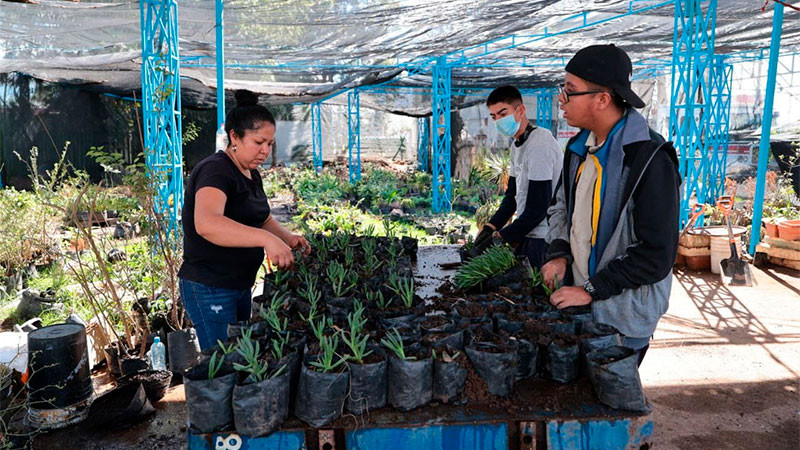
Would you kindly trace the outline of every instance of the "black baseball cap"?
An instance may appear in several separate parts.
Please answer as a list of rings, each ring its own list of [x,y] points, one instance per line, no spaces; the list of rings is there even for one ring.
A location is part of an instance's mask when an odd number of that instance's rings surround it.
[[[583,79],[610,89],[634,108],[642,108],[646,105],[631,88],[632,70],[632,64],[630,59],[624,51],[613,44],[606,45],[595,45],[583,48],[576,53],[568,63],[565,70],[570,73]]]

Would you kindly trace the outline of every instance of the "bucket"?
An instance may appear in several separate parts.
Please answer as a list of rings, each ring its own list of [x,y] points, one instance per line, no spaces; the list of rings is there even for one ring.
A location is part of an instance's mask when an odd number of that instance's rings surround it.
[[[722,259],[731,258],[731,252],[729,240],[727,236],[723,237],[719,236],[712,236],[710,241],[711,253],[711,264],[710,268],[713,273],[718,274],[720,273],[720,269],[719,264]],[[741,256],[742,252],[742,246],[740,236],[735,236],[738,254]]]
[[[86,334],[84,326],[72,323],[64,323],[45,327],[28,333],[28,349],[29,353],[28,366],[29,377],[27,384],[29,395],[29,420],[46,428],[56,428],[85,418],[84,409],[90,402],[93,395],[93,390],[89,367]]]

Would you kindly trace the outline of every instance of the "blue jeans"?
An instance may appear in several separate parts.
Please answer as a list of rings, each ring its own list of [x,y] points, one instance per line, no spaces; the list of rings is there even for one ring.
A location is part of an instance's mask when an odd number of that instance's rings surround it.
[[[249,289],[243,290],[220,288],[180,278],[179,281],[180,293],[184,307],[196,330],[202,351],[217,344],[217,340],[225,341],[227,337],[227,326],[238,321],[250,319],[251,293]]]

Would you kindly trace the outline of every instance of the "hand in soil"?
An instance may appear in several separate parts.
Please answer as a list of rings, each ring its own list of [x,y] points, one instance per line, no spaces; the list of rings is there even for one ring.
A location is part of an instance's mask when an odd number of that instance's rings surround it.
[[[550,302],[559,309],[572,306],[580,306],[589,304],[592,300],[591,296],[581,287],[566,286],[559,289],[552,294],[550,298]]]
[[[561,283],[565,277],[567,265],[567,260],[564,258],[557,258],[548,262],[542,266],[541,274],[545,284],[549,289],[554,289],[556,278]]]

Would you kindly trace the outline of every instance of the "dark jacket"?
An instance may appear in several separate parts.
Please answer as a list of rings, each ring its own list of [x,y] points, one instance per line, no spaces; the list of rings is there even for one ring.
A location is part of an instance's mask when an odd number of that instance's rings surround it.
[[[671,271],[677,251],[680,192],[680,178],[677,155],[673,146],[648,127],[645,120],[638,112],[631,110],[622,132],[623,168],[619,182],[622,187],[615,198],[604,198],[603,202],[614,201],[619,206],[617,219],[607,244],[602,252],[596,273],[589,278],[597,293],[598,300],[591,302],[595,320],[613,325],[626,335],[632,337],[649,337],[655,329],[658,319],[667,310],[671,281]],[[549,234],[547,240],[550,246],[546,260],[563,257],[571,264],[572,260],[569,239],[575,192],[575,172],[584,158],[566,150],[561,178],[548,213]]]

